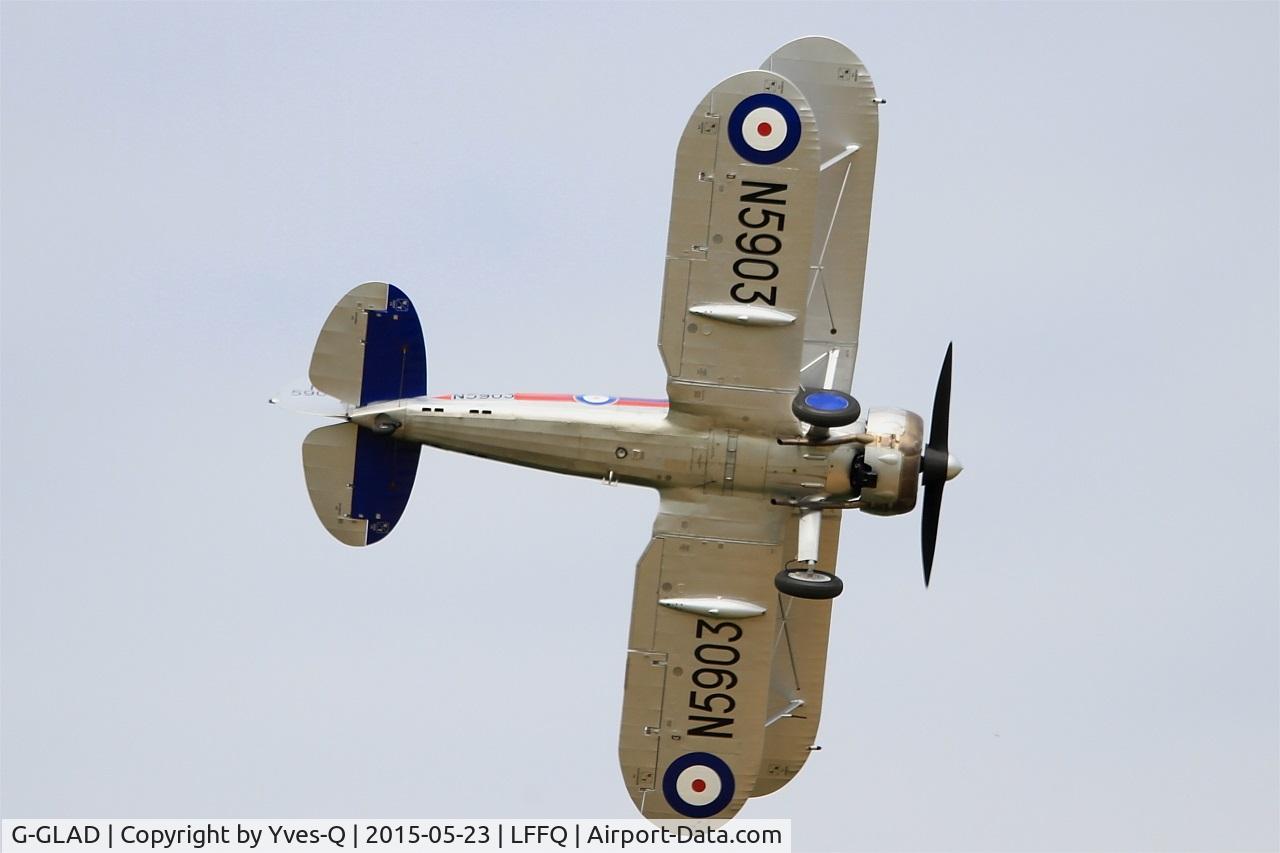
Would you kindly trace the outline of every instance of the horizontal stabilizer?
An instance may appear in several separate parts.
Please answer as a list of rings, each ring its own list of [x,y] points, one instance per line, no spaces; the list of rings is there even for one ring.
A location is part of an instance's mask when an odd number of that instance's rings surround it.
[[[358,286],[345,295],[330,313],[317,340],[309,372],[310,383],[325,394],[356,406],[391,400],[424,396],[427,388],[425,347],[420,320],[412,303],[400,289],[386,283],[370,282]]]
[[[306,482],[313,506],[321,522],[332,535],[344,544],[362,546],[379,541],[392,530],[405,510],[416,474],[421,446],[361,428],[352,422],[318,428],[309,433],[303,444],[303,460]]]

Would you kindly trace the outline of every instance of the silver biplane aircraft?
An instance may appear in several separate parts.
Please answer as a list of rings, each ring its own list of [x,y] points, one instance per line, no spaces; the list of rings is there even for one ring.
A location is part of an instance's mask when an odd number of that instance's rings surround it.
[[[947,450],[951,367],[950,346],[938,381],[928,442],[920,415],[895,408],[862,409],[850,394],[857,350],[881,101],[862,62],[846,46],[815,36],[786,44],[755,70],[733,75],[715,87],[696,107],[678,143],[658,343],[668,375],[668,400],[569,394],[429,395],[421,321],[406,294],[389,283],[363,283],[340,300],[321,329],[306,384],[277,400],[296,410],[343,419],[310,432],[302,448],[307,489],[322,524],[342,543],[361,547],[384,539],[404,514],[423,444],[535,468],[654,488],[661,500],[651,539],[637,564],[618,752],[624,781],[638,809],[650,819],[729,819],[747,799],[773,793],[797,775],[813,747],[820,714],[831,604],[843,587],[835,572],[841,513],[852,508],[880,516],[909,512],[922,485],[924,583],[930,579],[943,487],[962,467]]]

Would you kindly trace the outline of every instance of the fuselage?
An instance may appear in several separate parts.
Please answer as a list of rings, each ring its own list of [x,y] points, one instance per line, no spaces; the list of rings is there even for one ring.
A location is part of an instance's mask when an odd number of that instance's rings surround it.
[[[660,489],[697,489],[718,494],[765,494],[781,498],[844,494],[850,492],[849,472],[854,450],[850,445],[823,447],[778,444],[777,437],[727,429],[669,410],[665,400],[564,394],[447,394],[384,402],[352,411],[349,419],[372,428],[380,421],[398,439],[538,469]]]

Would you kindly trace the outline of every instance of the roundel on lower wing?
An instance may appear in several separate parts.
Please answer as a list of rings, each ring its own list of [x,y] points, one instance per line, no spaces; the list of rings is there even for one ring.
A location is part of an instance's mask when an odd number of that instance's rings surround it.
[[[613,404],[619,401],[617,397],[605,395],[580,394],[573,397],[576,401],[584,404],[600,406]]]
[[[728,129],[729,137],[735,151],[748,162],[765,165],[775,164],[787,158],[797,147],[801,134],[801,120],[794,106],[783,97],[770,93],[759,93],[743,99],[731,113]]]
[[[679,757],[668,766],[663,778],[663,793],[670,806],[681,815],[693,818],[704,818],[713,816],[723,810],[733,800],[735,785],[733,774],[726,762],[713,754],[702,752],[692,752]]]
[[[850,404],[847,398],[842,395],[824,392],[815,392],[807,395],[804,399],[805,404],[817,410],[835,412],[842,411],[848,408]]]

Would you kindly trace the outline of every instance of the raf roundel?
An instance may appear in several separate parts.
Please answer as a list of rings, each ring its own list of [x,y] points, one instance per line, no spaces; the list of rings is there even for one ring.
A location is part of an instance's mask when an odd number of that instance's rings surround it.
[[[702,752],[692,752],[679,757],[669,765],[663,777],[663,792],[667,801],[676,812],[687,817],[698,818],[710,817],[720,812],[732,801],[735,790],[734,778],[727,763],[713,754]]]
[[[590,394],[578,394],[573,397],[578,402],[594,406],[600,406],[611,405],[617,402],[618,398],[614,396]]]
[[[728,126],[729,137],[734,150],[748,162],[764,165],[776,164],[787,158],[797,147],[801,134],[801,121],[795,107],[783,97],[770,93],[760,93],[745,98],[733,109]]]

